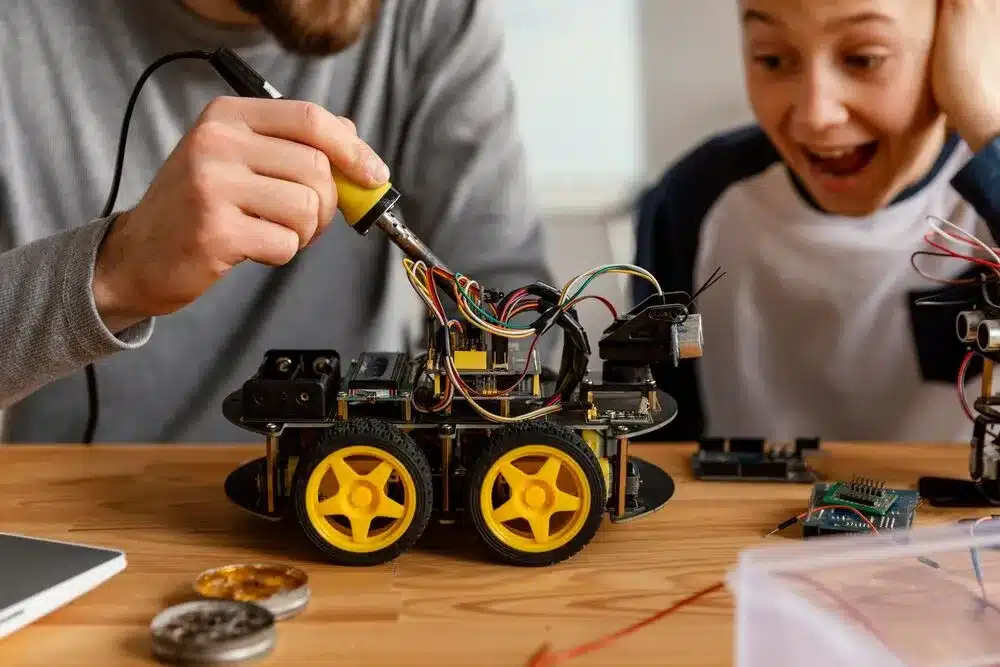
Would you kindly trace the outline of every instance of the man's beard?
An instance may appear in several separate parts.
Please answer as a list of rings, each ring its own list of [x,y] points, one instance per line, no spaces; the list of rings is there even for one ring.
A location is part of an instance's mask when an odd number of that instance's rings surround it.
[[[287,49],[300,54],[321,56],[335,54],[354,44],[374,20],[378,12],[380,0],[237,0],[241,9],[256,16],[264,27]]]

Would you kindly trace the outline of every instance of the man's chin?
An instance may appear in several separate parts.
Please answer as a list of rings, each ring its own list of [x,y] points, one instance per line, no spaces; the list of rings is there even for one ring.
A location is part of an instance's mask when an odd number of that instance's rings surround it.
[[[380,4],[379,0],[328,0],[324,3],[309,2],[302,0],[236,0],[241,10],[256,17],[264,28],[288,51],[306,56],[324,56],[336,54],[354,45],[362,36],[377,16]]]

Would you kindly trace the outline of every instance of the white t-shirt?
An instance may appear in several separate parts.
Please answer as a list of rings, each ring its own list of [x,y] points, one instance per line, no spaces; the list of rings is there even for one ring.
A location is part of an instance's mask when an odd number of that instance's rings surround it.
[[[637,230],[637,263],[652,271],[665,290],[696,291],[719,266],[727,274],[696,300],[704,328],[704,357],[656,369],[657,381],[680,403],[678,419],[654,435],[658,439],[690,440],[702,436],[790,438],[811,437],[845,441],[968,441],[973,426],[959,404],[956,380],[965,349],[955,334],[955,317],[962,307],[915,305],[917,299],[938,293],[946,287],[923,277],[910,265],[913,252],[932,249],[924,241],[931,215],[946,219],[992,244],[990,229],[1000,230],[1000,140],[974,155],[960,139],[951,138],[930,173],[884,209],[865,219],[825,214],[798,184],[762,131],[753,125],[711,138],[674,164],[641,201]],[[931,276],[952,277],[969,273],[971,265],[960,260],[918,256],[918,266]],[[977,395],[982,365],[976,360],[967,373],[966,385],[970,401]],[[649,284],[634,282],[633,300],[649,295]]]

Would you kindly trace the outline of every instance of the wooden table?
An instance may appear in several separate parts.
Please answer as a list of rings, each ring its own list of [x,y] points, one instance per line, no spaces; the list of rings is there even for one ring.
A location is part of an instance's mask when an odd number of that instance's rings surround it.
[[[201,570],[233,562],[268,560],[298,564],[309,572],[314,597],[303,614],[279,625],[277,650],[258,664],[283,666],[522,667],[544,642],[565,650],[642,619],[723,577],[743,548],[756,546],[775,525],[805,508],[810,488],[798,485],[693,482],[686,462],[694,447],[635,445],[632,453],[657,463],[674,475],[678,485],[674,499],[659,513],[630,524],[605,526],[588,548],[565,564],[545,569],[518,569],[482,563],[470,534],[438,527],[428,531],[420,547],[387,566],[368,569],[343,569],[322,565],[298,535],[243,513],[228,502],[221,487],[226,474],[241,461],[261,455],[264,447],[119,447],[0,447],[0,513],[2,530],[121,548],[127,553],[129,568],[105,585],[0,642],[0,664],[54,667],[152,665],[147,623],[166,606],[191,598],[191,581]],[[571,666],[731,665],[733,646],[732,600],[727,592],[718,592],[597,652],[562,663]],[[830,456],[818,459],[817,468],[837,479],[861,474],[885,479],[889,484],[912,488],[921,474],[966,476],[967,448],[962,445],[822,445]],[[923,506],[918,514],[918,525],[976,514],[976,510],[946,511]],[[798,539],[795,528],[770,539]]]

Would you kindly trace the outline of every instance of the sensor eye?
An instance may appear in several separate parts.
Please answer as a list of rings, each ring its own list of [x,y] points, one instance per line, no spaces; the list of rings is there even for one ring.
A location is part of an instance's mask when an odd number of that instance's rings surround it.
[[[981,311],[961,311],[956,318],[956,333],[960,341],[964,343],[971,343],[977,341],[978,333],[978,327],[984,316]]]
[[[994,320],[984,320],[978,323],[976,342],[977,346],[981,352],[991,352],[1000,350],[1000,321]]]

